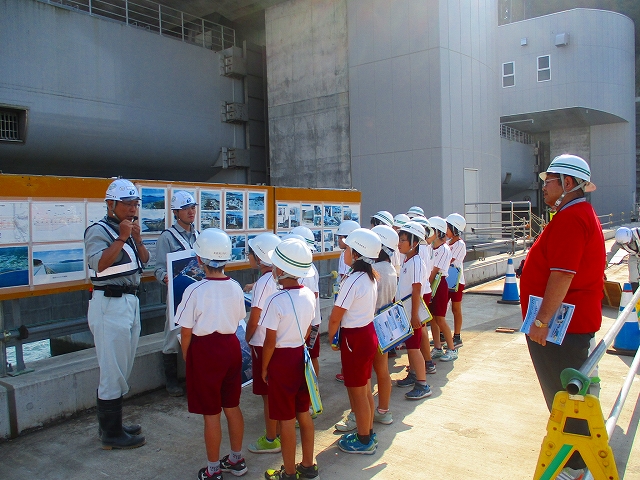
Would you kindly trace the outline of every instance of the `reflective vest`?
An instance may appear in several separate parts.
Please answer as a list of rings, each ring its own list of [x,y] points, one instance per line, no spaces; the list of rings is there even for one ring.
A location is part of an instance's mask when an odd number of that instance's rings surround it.
[[[173,226],[166,230],[179,242],[182,247],[182,250],[187,250],[192,249],[192,247],[180,232],[175,228],[175,224]],[[194,236],[196,240],[198,236],[198,231],[194,229]]]
[[[122,247],[123,257],[120,261],[116,261],[114,264],[100,272],[94,270],[89,268],[90,277],[92,281],[97,280],[101,281],[130,275],[137,273],[141,273],[143,269],[142,263],[139,259],[136,248],[125,242]],[[101,220],[94,224],[102,227],[112,239],[115,242],[119,235],[105,222]]]

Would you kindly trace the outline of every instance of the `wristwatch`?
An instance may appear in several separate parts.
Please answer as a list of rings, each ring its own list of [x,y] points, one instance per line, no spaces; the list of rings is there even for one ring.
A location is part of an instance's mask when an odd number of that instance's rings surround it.
[[[540,321],[540,320],[536,318],[534,322],[534,325],[539,328],[544,328],[548,327],[548,323],[544,323]]]

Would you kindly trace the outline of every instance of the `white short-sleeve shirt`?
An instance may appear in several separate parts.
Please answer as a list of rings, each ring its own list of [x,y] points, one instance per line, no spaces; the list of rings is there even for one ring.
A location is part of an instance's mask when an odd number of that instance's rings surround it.
[[[377,282],[370,279],[367,273],[363,272],[354,272],[345,278],[341,285],[340,291],[336,300],[335,306],[340,307],[346,310],[341,322],[341,327],[348,328],[356,328],[365,326],[372,322],[375,312],[375,307],[377,299]]]
[[[204,279],[188,286],[185,290],[181,302],[176,311],[175,323],[186,328],[192,328],[192,335],[203,336],[216,332],[223,334],[235,334],[240,321],[246,317],[243,291],[240,285],[233,279],[227,277],[219,279]]]
[[[345,275],[349,272],[350,268],[344,261],[345,251],[343,250],[339,258],[338,265],[338,274],[341,275]]]
[[[459,268],[461,272],[459,284],[465,284],[463,264],[466,253],[466,246],[465,242],[461,239],[450,245],[451,253],[452,253],[453,265]]]
[[[312,262],[311,266],[315,274],[311,277],[299,278],[299,283],[307,287],[315,294],[319,294],[319,273],[317,269]],[[313,326],[320,325],[321,321],[320,306],[319,297],[316,297],[316,303],[315,316],[312,322]]]
[[[373,264],[375,271],[379,274],[379,278],[377,282],[377,299],[375,308],[376,312],[382,307],[393,302],[397,288],[397,280],[398,278],[394,267],[390,262],[384,261]]]
[[[451,250],[447,244],[443,242],[443,244],[433,250],[434,254],[434,267],[437,267],[442,274],[442,278],[448,276],[448,271],[451,261],[452,256],[451,254]]]
[[[263,311],[266,301],[270,296],[278,291],[277,285],[271,272],[267,272],[260,277],[254,284],[252,291],[252,308],[258,308]],[[256,329],[249,343],[250,345],[257,346],[263,346],[266,332],[263,326],[257,325]]]
[[[391,262],[391,264],[394,268],[396,272],[396,275],[399,275],[403,263],[405,258],[405,255],[398,252],[400,251],[396,250],[395,250],[390,258]]]
[[[427,294],[431,292],[429,281],[429,274],[424,263],[418,254],[406,260],[403,265],[399,278],[395,299],[399,301],[413,293],[413,284],[420,283],[421,285],[421,295]]]
[[[276,331],[276,348],[293,348],[301,346],[305,341],[301,338],[305,336],[315,314],[315,297],[309,288],[302,286],[295,288],[288,288],[271,295],[267,300],[259,321],[259,325],[267,329]]]
[[[434,263],[434,252],[431,244],[420,244],[419,248],[418,253],[423,261],[427,270],[429,276],[433,269]]]

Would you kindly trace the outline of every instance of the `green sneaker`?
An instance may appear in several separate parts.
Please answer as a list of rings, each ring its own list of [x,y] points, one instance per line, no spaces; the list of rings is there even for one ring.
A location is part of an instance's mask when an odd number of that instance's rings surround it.
[[[281,451],[281,446],[280,439],[276,437],[273,441],[268,441],[265,434],[259,438],[253,443],[248,446],[248,450],[253,453],[261,454],[264,453],[277,453]]]

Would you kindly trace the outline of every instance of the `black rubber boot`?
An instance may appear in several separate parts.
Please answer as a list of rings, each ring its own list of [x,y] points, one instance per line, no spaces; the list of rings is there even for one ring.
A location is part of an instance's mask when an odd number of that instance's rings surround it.
[[[132,424],[130,425],[123,425],[123,431],[129,434],[130,435],[138,435],[142,432],[142,428],[140,424]],[[98,436],[101,440],[102,436],[102,429],[99,422],[98,435]],[[99,401],[99,399],[96,391],[96,400]]]
[[[107,450],[114,449],[127,449],[140,447],[146,443],[145,437],[140,435],[131,435],[123,430],[122,421],[122,396],[121,398],[110,400],[105,400],[97,399],[97,405],[99,425],[102,432],[101,438],[102,444],[102,448]]]
[[[178,362],[177,354],[163,354],[163,361],[166,380],[166,389],[169,395],[176,397],[184,395],[184,389],[180,385],[177,378]]]

